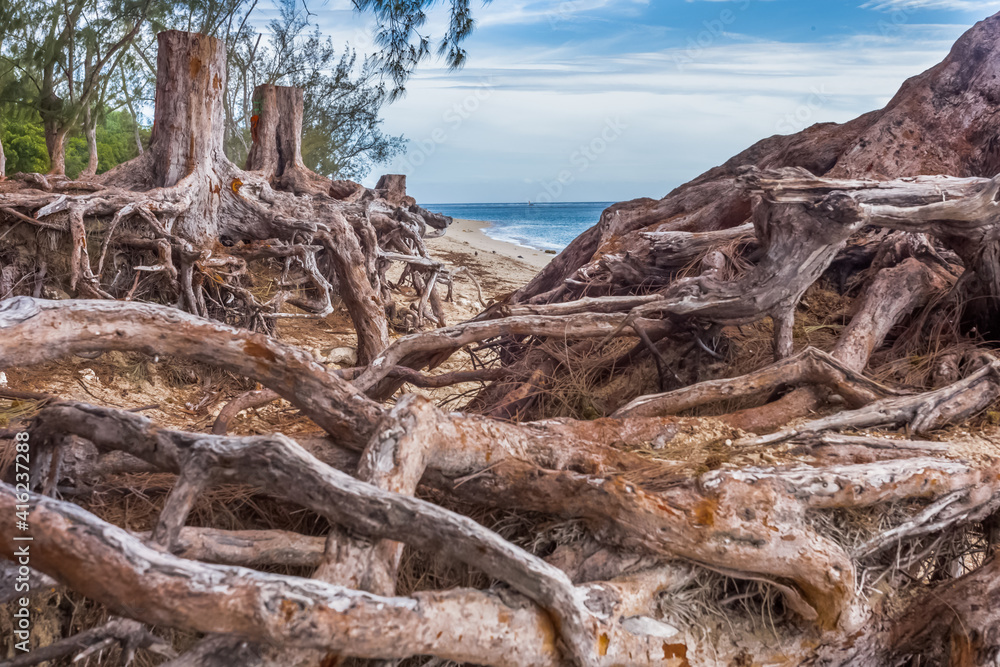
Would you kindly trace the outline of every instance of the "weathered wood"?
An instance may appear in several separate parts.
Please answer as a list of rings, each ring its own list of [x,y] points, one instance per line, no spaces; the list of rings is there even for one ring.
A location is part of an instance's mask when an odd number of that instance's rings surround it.
[[[768,484],[752,484],[730,477],[706,496],[697,486],[686,483],[656,494],[642,490],[640,474],[635,483],[618,474],[596,477],[575,472],[542,471],[517,461],[527,458],[570,469],[597,463],[582,451],[559,452],[569,432],[552,423],[551,433],[532,436],[522,428],[483,420],[455,421],[416,398],[397,406],[399,418],[411,419],[407,433],[430,444],[431,463],[444,474],[464,476],[479,471],[474,477],[450,488],[496,504],[585,518],[600,532],[629,548],[712,563],[727,570],[751,572],[797,583],[808,602],[797,603],[797,609],[825,625],[836,625],[853,595],[851,568],[835,545],[816,535],[800,521],[798,503]],[[397,496],[400,509],[413,506],[396,517],[384,507],[369,517],[349,497],[333,495],[352,489],[363,497],[380,498],[374,489],[321,465],[292,443],[281,437],[229,439],[154,429],[143,417],[106,409],[63,404],[44,410],[38,418],[37,436],[74,434],[92,441],[100,448],[123,449],[168,470],[177,470],[182,451],[198,451],[200,456],[221,456],[238,481],[260,484],[357,531],[456,554],[481,568],[500,567],[493,575],[520,581],[499,562],[486,561],[481,546],[466,554],[457,533],[446,539],[441,527],[427,533],[412,513],[417,506],[436,513],[443,510]],[[734,531],[756,535],[753,545],[731,544],[722,553],[716,548]],[[311,461],[286,473],[279,461]],[[271,462],[263,468],[254,463],[257,449]],[[750,504],[759,513],[747,521],[743,509]],[[835,582],[827,578],[831,568],[841,573]],[[697,518],[707,512],[713,517],[708,524]],[[634,460],[622,453],[621,464]],[[469,442],[481,443],[477,449],[469,449]],[[797,593],[788,588],[794,605]]]
[[[353,381],[353,385],[364,391],[380,395],[385,392],[376,389],[380,382],[387,377],[394,367],[404,365],[412,367],[413,359],[423,359],[428,353],[451,353],[471,343],[483,341],[496,336],[523,335],[550,335],[571,338],[604,337],[620,334],[625,315],[618,314],[595,314],[583,313],[575,315],[535,316],[520,316],[484,321],[472,321],[451,327],[413,334],[399,338],[381,354],[376,357],[362,374]]]
[[[0,350],[0,367],[29,366],[77,354],[118,350],[140,351],[155,357],[172,355],[227,369],[257,380],[286,398],[342,442],[364,446],[381,412],[380,407],[315,361],[311,354],[270,338],[192,316],[173,308],[148,304],[107,301],[49,301],[19,297],[0,302],[0,328],[5,338]]]
[[[889,627],[887,659],[898,661],[910,656],[918,656],[929,663],[960,667],[987,665],[994,660],[1000,645],[996,632],[997,622],[996,614],[998,575],[1000,566],[995,555],[991,555],[981,567],[966,575],[936,587],[912,602],[898,620]]]
[[[622,456],[623,472],[608,470],[609,459],[589,458],[580,446],[585,438],[598,442],[633,437],[616,419],[593,422],[560,422],[553,420],[531,426],[541,431],[533,436],[528,428],[482,419],[454,419],[417,399],[411,399],[406,407],[417,416],[409,432],[435,444],[435,467],[447,475],[463,475],[450,487],[453,493],[482,502],[585,519],[596,533],[621,546],[656,554],[678,556],[732,570],[777,577],[796,584],[801,593],[790,591],[793,605],[800,594],[809,600],[796,608],[823,625],[835,625],[854,594],[847,582],[854,575],[838,549],[800,523],[796,502],[790,504],[766,484],[754,485],[733,479],[707,494],[697,485],[647,468],[646,474],[629,466],[629,458]],[[728,539],[733,532],[753,536],[753,545]],[[753,506],[758,514],[748,521],[740,508]],[[540,470],[522,461],[533,459],[549,470]],[[478,474],[470,476],[461,469],[478,468]],[[837,571],[839,579],[829,580],[828,571]],[[579,443],[568,451],[565,442]]]
[[[812,509],[865,507],[903,498],[918,498],[937,499],[956,490],[966,490],[986,483],[987,497],[991,497],[995,492],[996,483],[990,478],[992,471],[978,469],[962,461],[925,457],[854,465],[813,468],[798,466],[775,468],[747,468],[731,471],[714,471],[702,476],[701,484],[709,489],[730,480],[753,481],[770,480],[779,485],[785,493]]]
[[[384,177],[374,191],[312,177],[300,183],[300,92],[271,86],[259,89],[262,108],[254,129],[253,173],[238,170],[223,158],[196,155],[174,186],[153,188],[151,157],[102,179],[89,194],[59,178],[28,177],[33,186],[1,201],[4,223],[71,241],[69,261],[47,271],[68,276],[80,295],[122,297],[101,281],[111,242],[103,242],[96,275],[90,267],[86,225],[97,216],[109,219],[115,242],[148,258],[130,268],[168,284],[172,300],[193,313],[210,314],[213,294],[199,289],[211,275],[248,275],[250,261],[286,260],[287,281],[308,293],[260,304],[245,284],[226,285],[264,318],[278,317],[283,304],[326,315],[338,285],[358,329],[363,367],[331,374],[307,355],[269,339],[156,310],[16,301],[0,306],[0,368],[113,349],[176,354],[238,372],[266,385],[259,399],[287,398],[347,448],[364,451],[357,481],[324,465],[283,437],[227,438],[167,431],[117,411],[78,405],[46,406],[33,433],[41,445],[65,445],[68,435],[144,455],[144,461],[102,459],[90,472],[165,468],[181,474],[146,545],[129,542],[84,513],[38,499],[54,554],[47,571],[120,609],[142,597],[144,620],[211,634],[176,665],[315,665],[351,656],[392,659],[424,654],[488,664],[649,664],[691,656],[695,664],[794,663],[877,665],[911,662],[983,663],[995,653],[992,613],[954,601],[954,595],[993,595],[986,583],[938,584],[957,564],[949,554],[931,554],[933,572],[914,574],[953,610],[929,620],[912,608],[896,629],[859,575],[898,544],[937,544],[1000,508],[996,464],[939,455],[965,450],[943,444],[833,433],[838,430],[900,423],[918,433],[966,418],[1000,399],[997,361],[968,374],[1000,311],[1000,236],[994,211],[1000,170],[990,133],[995,126],[997,18],[975,28],[981,44],[962,42],[946,64],[910,82],[889,107],[842,126],[819,125],[797,135],[773,137],[662,199],[618,203],[526,287],[467,323],[390,341],[381,323],[392,288],[385,277],[389,261],[402,261],[421,295],[408,321],[444,321],[433,283],[451,279],[421,241],[434,219],[406,195],[402,176]],[[676,559],[777,591],[802,623],[779,622],[773,646],[748,651],[678,638],[694,628],[673,628],[658,620],[654,598],[676,571],[671,563],[583,587],[469,520],[412,498],[420,479],[451,500],[572,520],[583,525],[588,552],[605,549],[604,566],[558,555],[575,572],[625,572],[626,563]],[[407,382],[422,386],[495,380],[472,406],[514,420],[576,358],[600,348],[596,342],[635,334],[644,345],[592,361],[602,380],[619,381],[620,366],[654,362],[679,390],[641,398],[606,419],[515,423],[439,410],[422,398],[400,396],[390,412],[364,396],[386,399]],[[280,534],[243,536],[184,526],[195,498],[215,480],[239,480],[309,508],[338,526],[326,539]],[[513,586],[529,599],[464,591],[393,598],[399,541],[457,558]],[[791,440],[791,456],[815,455],[810,464],[689,472],[700,461],[666,462],[655,455],[680,432],[710,425],[773,435],[699,444],[769,461],[771,453],[743,450]],[[912,344],[920,326],[953,347],[933,363],[936,391],[907,395],[865,378],[866,367],[885,343]],[[806,289],[818,283],[854,303],[851,319],[829,354],[810,349],[795,355],[796,308]],[[776,362],[739,377],[684,385],[681,377],[712,377],[733,350],[708,344],[727,325],[748,323],[772,318]],[[889,504],[911,513],[858,547],[846,548],[816,520],[823,511]],[[212,561],[318,565],[317,580],[307,581],[148,556],[149,543]],[[731,397],[772,393],[795,387],[769,404],[712,420],[661,416]],[[422,374],[473,342],[497,352],[499,366],[430,376]],[[202,247],[184,225],[205,219],[237,250]],[[47,270],[24,265],[4,272],[5,285],[32,281]],[[676,371],[661,351],[682,340],[693,352]],[[794,420],[843,403],[854,409],[798,424]],[[937,172],[935,164],[964,177],[871,178]],[[962,146],[941,137],[940,128],[961,126]],[[326,451],[341,469],[353,469],[354,458]],[[114,578],[109,592],[95,587],[94,576]],[[892,329],[917,322],[896,341]],[[754,597],[741,591],[720,604]],[[964,98],[969,115],[947,95]]]
[[[866,290],[857,306],[857,310],[831,352],[831,356],[850,371],[859,372],[867,365],[873,351],[884,342],[890,331],[900,320],[945,287],[945,278],[927,263],[913,258],[907,258],[898,265],[879,271]],[[726,416],[725,421],[737,428],[758,433],[780,428],[791,421],[809,414],[823,404],[823,397],[814,387],[802,387],[779,399],[760,407],[736,412]]]
[[[533,608],[512,608],[489,594],[460,590],[447,593],[417,593],[412,598],[382,597],[312,580],[268,574],[230,566],[206,565],[150,549],[122,530],[105,523],[73,505],[34,495],[30,517],[36,566],[84,594],[147,623],[213,633],[225,633],[254,641],[335,651],[343,655],[377,658],[403,658],[415,655],[437,655],[449,659],[503,665],[558,665],[563,661],[552,639],[554,630],[544,614]],[[638,660],[644,663],[663,655],[661,638],[634,634],[612,618],[600,642],[596,641],[586,664],[609,665]],[[5,533],[13,532],[15,494],[9,485],[0,485],[1,526]],[[0,551],[6,558],[13,558],[13,543],[4,543]]]
[[[800,612],[815,616],[823,624],[837,624],[854,590],[845,580],[830,585],[826,574],[833,568],[849,579],[850,565],[842,559],[836,566],[825,560],[839,551],[803,526],[791,489],[813,487],[805,482],[787,482],[800,472],[776,476],[757,473],[746,479],[736,474],[716,476],[711,484],[671,486],[661,494],[643,491],[641,476],[633,483],[617,475],[596,478],[576,473],[525,469],[505,452],[516,452],[547,464],[571,469],[583,451],[556,453],[572,429],[598,441],[603,437],[594,425],[546,424],[550,440],[547,446],[542,431],[533,436],[526,428],[472,419],[456,420],[418,402],[404,402],[397,410],[417,417],[405,432],[433,443],[433,464],[442,472],[460,476],[479,469],[476,479],[455,485],[454,491],[491,502],[585,518],[608,537],[629,548],[682,556],[732,571],[779,577],[782,582],[796,582],[806,599],[792,603]],[[90,408],[52,421],[65,407],[55,407],[41,413],[50,430],[92,438],[105,447],[141,447],[161,465],[176,466],[162,438],[196,441],[194,446],[207,446],[215,441],[163,431],[151,431],[142,418]],[[316,507],[315,484],[307,484],[312,468],[299,468],[287,492],[324,515],[345,504],[345,499],[325,499]],[[922,472],[914,477],[913,488],[901,483],[895,491],[880,491],[857,482],[846,485],[861,488],[868,495],[826,499],[835,506],[882,501],[885,493],[918,495],[928,488]],[[272,476],[280,473],[272,454],[266,471],[254,468],[252,449],[267,443],[267,439],[240,439],[240,461],[229,461],[239,471],[238,480],[253,482],[262,471]],[[752,549],[731,544],[720,554],[713,540],[727,540],[733,530],[759,536]],[[112,413],[116,422],[133,421],[139,429],[117,435],[106,421]],[[950,470],[939,483],[929,488],[941,490],[962,482],[964,478]],[[364,525],[365,532],[400,538],[385,533],[386,524]],[[412,517],[392,523],[394,530],[415,528]],[[689,521],[701,511],[711,512],[712,522]],[[357,531],[361,514],[350,515],[351,526]],[[312,486],[309,497],[297,497],[298,489]],[[751,521],[743,511],[748,505],[757,508]],[[802,557],[805,544],[811,544],[809,560]],[[291,445],[274,441],[282,452]],[[621,438],[621,427],[608,423]],[[483,443],[470,451],[468,442]],[[848,472],[832,472],[835,478]],[[482,565],[478,551],[474,560]]]
[[[173,541],[171,552],[180,557],[212,563],[248,567],[257,567],[278,565],[296,567],[317,567],[322,560],[326,539],[322,537],[313,537],[282,530],[242,530],[232,531],[207,528],[183,527]],[[152,533],[142,533],[138,536],[145,540],[152,540]]]
[[[280,394],[268,389],[261,389],[247,392],[238,396],[225,405],[219,413],[212,427],[212,433],[216,435],[226,435],[230,423],[237,415],[245,410],[264,406],[280,398]]]
[[[616,411],[613,416],[619,418],[661,416],[678,413],[707,403],[773,391],[782,386],[807,383],[824,385],[836,392],[850,404],[859,407],[899,392],[869,379],[849,368],[830,355],[811,347],[794,356],[748,374],[736,378],[708,381],[666,393],[642,396]]]
[[[776,202],[810,202],[833,192],[845,193],[854,200],[859,211],[870,224],[913,233],[929,234],[941,240],[962,258],[966,271],[974,274],[977,280],[975,290],[963,296],[977,314],[977,322],[989,331],[992,315],[1000,311],[1000,276],[996,269],[1000,248],[1000,225],[995,212],[995,198],[1000,188],[1000,178],[954,178],[946,176],[922,177],[881,182],[848,181],[815,177],[807,173],[797,177],[786,172],[764,176],[755,181]]]
[[[745,439],[737,444],[757,446],[776,443],[787,439],[821,433],[827,430],[868,428],[891,425],[906,424],[912,433],[923,433],[966,418],[986,408],[1000,398],[1000,362],[992,358],[986,365],[966,378],[941,389],[911,396],[885,398],[860,409],[841,412],[831,416],[814,420],[764,436]]]
[[[370,536],[394,539],[454,557],[504,580],[539,603],[557,618],[573,654],[583,664],[589,664],[596,636],[594,624],[571,591],[572,585],[563,573],[515,547],[473,521],[426,502],[384,491],[355,479],[318,461],[294,442],[282,436],[233,439],[155,429],[148,420],[129,413],[70,403],[52,407],[37,417],[35,431],[42,441],[65,437],[65,433],[75,433],[93,442],[100,449],[121,449],[171,472],[180,472],[182,485],[174,503],[169,498],[160,519],[167,526],[154,531],[153,538],[168,547],[175,542],[183,518],[198,492],[198,484],[211,480],[228,480],[254,484],[300,504],[341,525]],[[185,484],[186,478],[197,475],[195,484]],[[399,435],[390,427],[389,439]]]
[[[597,256],[595,260],[577,270],[575,280],[585,279],[593,283],[597,288],[618,289],[638,284],[653,285],[668,285],[686,269],[712,250],[735,244],[748,246],[756,243],[753,225],[748,222],[731,228],[714,231],[635,231],[621,235],[614,247]]]
[[[341,295],[347,308],[358,335],[358,358],[361,363],[370,362],[389,346],[388,324],[384,306],[380,293],[373,285],[366,271],[367,261],[361,246],[353,230],[341,214],[335,212],[327,218],[333,223],[331,231],[317,236],[332,259],[338,283],[342,286]]]
[[[794,439],[810,447],[858,447],[856,446],[878,449],[923,451],[945,453],[949,450],[949,445],[945,443],[904,439],[894,439],[865,436],[845,435],[837,433],[820,433]]]
[[[397,577],[403,550],[403,543],[385,539],[373,540],[361,539],[340,528],[336,528],[327,536],[325,552],[312,578],[380,595],[391,596],[396,594]],[[430,444],[409,436],[412,417],[403,410],[400,418],[392,411],[384,417],[371,441],[362,454],[357,473],[357,478],[380,489],[405,496],[413,496],[426,469]],[[277,664],[326,666],[338,656],[314,651],[270,651],[266,658]],[[570,647],[581,647],[584,653],[576,658],[585,665],[593,648],[585,637],[571,639]],[[378,667],[391,667],[390,663]]]
[[[203,181],[191,185],[205,192],[230,186],[211,171],[215,164],[226,161],[223,152],[224,115],[223,98],[227,77],[225,45],[216,38],[178,31],[166,31],[158,34],[157,67],[157,86],[154,113],[154,128],[150,142],[150,149],[153,183],[157,187],[171,187],[186,178]],[[219,235],[218,198],[199,197],[195,207],[178,220],[174,229],[176,233],[201,246]]]
[[[223,632],[251,639],[331,649],[366,657],[407,657],[414,654],[438,653],[442,642],[435,635],[452,644],[456,639],[451,613],[439,614],[440,625],[429,633],[418,629],[434,611],[445,612],[448,603],[457,604],[455,611],[467,610],[461,595],[432,601],[371,596],[329,584],[183,560],[148,548],[122,530],[104,523],[71,505],[44,498],[35,498],[31,518],[38,567],[54,574],[88,596],[117,608],[123,608],[147,622],[211,632]],[[492,633],[466,631],[454,657],[463,661],[483,654],[483,640],[496,641]],[[539,633],[531,643],[528,635],[520,638],[520,647],[506,647],[520,658],[525,650],[536,659],[545,653]],[[0,488],[0,504],[13,518],[14,494],[6,484]],[[0,548],[8,559],[13,553],[13,547],[7,544]],[[14,529],[11,520],[3,519],[5,533]],[[72,524],[89,527],[86,531],[72,531]],[[481,608],[475,618],[482,622],[489,618],[480,615],[485,609]],[[138,598],[147,602],[140,606],[132,604]]]
[[[176,656],[176,652],[160,638],[146,630],[140,623],[126,619],[112,619],[103,625],[82,632],[44,647],[35,648],[29,652],[14,657],[4,663],[6,667],[28,667],[74,655],[73,662],[85,660],[91,655],[113,644],[121,644],[123,651],[123,662],[128,665],[134,657],[136,650],[141,648],[156,654],[170,658]]]

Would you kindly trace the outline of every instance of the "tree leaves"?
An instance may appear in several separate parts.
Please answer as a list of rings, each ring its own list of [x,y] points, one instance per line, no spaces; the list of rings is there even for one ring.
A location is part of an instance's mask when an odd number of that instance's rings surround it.
[[[390,102],[404,94],[406,81],[419,63],[430,54],[430,38],[418,31],[426,21],[426,9],[434,5],[437,0],[352,0],[357,11],[372,13],[378,22],[374,42],[382,49],[377,57],[382,74],[394,83],[390,95]],[[475,25],[471,12],[469,0],[446,0],[450,5],[450,19],[449,26],[438,47],[438,53],[446,57],[449,67],[456,69],[463,66],[467,56],[466,52],[460,45],[471,33]]]

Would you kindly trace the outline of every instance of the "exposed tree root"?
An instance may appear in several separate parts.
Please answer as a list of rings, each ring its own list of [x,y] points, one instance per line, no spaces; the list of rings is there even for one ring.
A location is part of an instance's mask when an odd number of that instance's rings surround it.
[[[188,91],[159,101],[152,150],[89,186],[32,175],[0,202],[1,241],[29,251],[14,258],[0,244],[0,287],[19,294],[0,303],[0,368],[23,367],[117,350],[180,357],[230,371],[263,385],[223,408],[210,435],[164,428],[133,412],[43,397],[29,428],[33,451],[31,582],[71,587],[126,618],[55,644],[33,658],[107,645],[158,646],[144,623],[207,635],[169,665],[333,665],[351,657],[388,661],[418,656],[488,665],[987,664],[999,651],[992,601],[1000,488],[997,456],[945,431],[942,443],[915,439],[991,411],[1000,398],[1000,363],[984,341],[995,332],[1000,292],[996,178],[929,176],[875,181],[832,169],[829,156],[864,147],[859,129],[840,136],[822,125],[805,133],[820,144],[815,155],[783,136],[663,198],[616,205],[523,289],[468,321],[447,326],[435,286],[452,288],[458,274],[428,256],[423,240],[448,224],[407,198],[401,177],[384,177],[373,190],[318,177],[301,164],[301,91],[263,85],[247,172],[224,160],[213,81],[221,51],[210,39],[169,32],[161,37],[161,76]],[[135,536],[49,494],[88,488],[129,470],[177,476],[148,532]],[[280,529],[226,530],[192,521],[197,503],[219,483],[238,484],[318,517],[321,536]],[[339,298],[348,309],[359,337],[357,368],[328,371],[309,353],[264,335],[278,317],[329,315]],[[461,563],[491,579],[492,588],[399,593],[403,545]],[[238,412],[280,398],[287,400],[328,435],[225,437]],[[496,510],[551,522],[563,532],[545,548],[471,518]],[[439,388],[467,382],[488,383],[469,406],[481,414],[449,412],[401,387]],[[552,418],[542,397],[564,391],[571,380],[588,405],[574,418]],[[17,489],[5,483],[0,491],[0,527],[12,532]],[[392,295],[406,281],[418,291],[413,306],[396,310]],[[38,299],[61,276],[75,300]],[[767,617],[767,640],[732,628]],[[475,363],[429,374],[465,348]],[[905,426],[909,439],[853,430]],[[262,572],[275,567],[309,568],[311,578]],[[262,269],[278,277],[270,295],[256,288]],[[721,618],[732,632],[710,630],[707,617]],[[387,276],[391,262],[404,265],[394,285]],[[408,333],[391,341],[391,325]]]
[[[100,627],[91,629],[5,662],[8,667],[28,667],[45,662],[57,660],[72,655],[74,661],[84,660],[117,643],[123,645],[125,662],[131,662],[137,649],[142,648],[166,657],[176,657],[176,653],[163,640],[149,632],[142,624],[134,620],[118,618],[112,620]]]
[[[958,667],[964,665],[984,665],[995,660],[1000,644],[997,637],[995,616],[998,575],[997,559],[994,555],[982,567],[971,573],[937,588],[932,592],[915,601],[892,629],[889,640],[892,653],[898,656],[921,655],[940,664]]]
[[[0,365],[7,366],[37,364],[74,354],[121,350],[141,351],[152,356],[172,355],[220,367],[248,376],[275,390],[336,437],[359,447],[366,443],[382,409],[321,365],[309,353],[267,337],[195,317],[174,309],[157,305],[108,301],[47,301],[18,297],[0,303],[0,328],[7,338],[0,352]]]
[[[991,358],[985,366],[965,379],[938,390],[918,395],[883,399],[857,410],[841,412],[831,416],[811,421],[764,436],[749,439],[741,444],[754,445],[771,444],[791,438],[838,429],[860,429],[890,425],[905,425],[910,433],[920,434],[953,423],[957,423],[983,410],[1000,399],[1000,362]]]
[[[383,250],[391,248],[401,257],[427,258],[420,236],[449,225],[450,219],[427,212],[400,195],[387,202],[388,190],[367,191],[358,185],[345,200],[343,187],[304,168],[301,157],[302,90],[264,85],[256,93],[261,111],[253,136],[254,142],[245,172],[229,162],[222,153],[222,91],[225,72],[225,51],[218,39],[168,30],[159,36],[157,107],[150,151],[96,179],[94,188],[56,187],[44,176],[23,181],[42,190],[3,193],[1,219],[15,221],[3,231],[4,243],[31,249],[36,257],[46,256],[56,270],[41,271],[30,263],[16,266],[17,274],[0,298],[21,294],[40,294],[49,285],[84,298],[133,299],[175,304],[187,312],[260,331],[271,331],[286,304],[296,306],[304,316],[324,317],[334,311],[334,297],[341,297],[358,331],[359,359],[366,363],[387,346],[391,293],[384,279]],[[261,285],[259,275],[279,273],[280,279]],[[424,288],[421,301],[434,300],[432,283]],[[100,240],[100,253],[87,249],[95,240]],[[43,277],[23,281],[23,275]]]
[[[772,392],[782,387],[802,384],[823,385],[840,395],[851,405],[859,407],[889,395],[897,395],[896,391],[872,381],[840,363],[832,356],[813,348],[808,348],[795,356],[785,359],[748,375],[731,379],[710,381],[662,394],[645,396],[619,409],[613,416],[621,418],[643,416],[661,416],[678,413],[703,404],[765,392]]]
[[[234,440],[153,429],[147,420],[127,413],[77,404],[60,404],[39,415],[36,434],[42,442],[58,446],[68,432],[83,436],[101,448],[122,449],[165,470],[181,475],[163,510],[150,541],[169,550],[177,549],[182,527],[193,500],[209,481],[237,480],[262,487],[305,506],[361,534],[402,540],[417,547],[448,553],[505,580],[554,615],[569,650],[579,664],[601,664],[597,659],[600,625],[560,570],[544,564],[464,517],[448,513],[434,505],[376,489],[317,461],[293,442],[280,436]],[[404,433],[419,434],[398,423],[407,419],[405,414],[391,421],[371,445],[363,469],[370,478],[397,470],[401,460],[392,453],[405,439]],[[331,577],[339,571],[335,564],[350,567],[373,562],[360,556],[319,566]],[[410,467],[404,487],[414,488],[423,466]],[[345,557],[340,549],[351,548],[349,541],[335,545],[327,556]],[[422,460],[422,452],[414,451],[416,464]],[[262,468],[257,458],[270,462]]]

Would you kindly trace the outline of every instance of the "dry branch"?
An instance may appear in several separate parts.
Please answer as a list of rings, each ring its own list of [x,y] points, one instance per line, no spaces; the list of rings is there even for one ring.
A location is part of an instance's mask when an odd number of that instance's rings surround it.
[[[898,392],[871,380],[844,365],[831,355],[810,347],[793,357],[782,360],[760,370],[737,378],[709,381],[661,394],[644,396],[619,409],[613,416],[621,418],[651,416],[663,416],[680,412],[708,403],[773,391],[785,385],[798,385],[804,383],[826,386],[841,396],[851,405],[862,406]]]
[[[126,619],[114,619],[99,627],[90,629],[44,647],[34,649],[28,653],[16,657],[4,663],[5,667],[27,667],[50,661],[54,661],[73,655],[74,662],[86,659],[113,644],[120,644],[123,648],[123,664],[129,664],[133,658],[137,649],[142,648],[166,657],[176,657],[176,652],[160,638],[146,630],[140,623]]]
[[[754,446],[778,443],[788,439],[818,434],[828,430],[869,428],[893,425],[906,425],[909,431],[917,434],[924,433],[951,423],[958,422],[981,411],[998,400],[1000,396],[1000,362],[991,358],[986,365],[968,377],[941,389],[911,396],[886,398],[859,409],[841,412],[827,417],[814,420],[764,436],[747,439],[736,444]]]
[[[0,303],[0,329],[6,337],[0,351],[0,367],[34,365],[76,354],[119,350],[140,351],[155,357],[171,355],[227,369],[259,381],[284,397],[342,442],[360,447],[366,442],[381,412],[381,408],[316,362],[309,353],[267,337],[195,317],[171,308],[149,304],[108,301],[47,301],[18,296]]]
[[[41,412],[36,421],[35,433],[44,442],[62,438],[69,432],[88,439],[101,449],[119,449],[181,476],[166,504],[152,539],[167,548],[175,544],[184,520],[194,500],[207,482],[225,480],[253,484],[308,508],[333,521],[368,536],[392,539],[454,557],[504,580],[554,614],[574,657],[588,665],[597,639],[594,624],[572,590],[572,585],[562,572],[533,557],[466,518],[422,501],[383,491],[355,479],[318,461],[294,442],[281,436],[235,439],[154,429],[147,419],[123,412],[66,402]],[[392,427],[380,437],[394,439],[406,431]],[[386,463],[378,459],[369,464],[377,469]]]

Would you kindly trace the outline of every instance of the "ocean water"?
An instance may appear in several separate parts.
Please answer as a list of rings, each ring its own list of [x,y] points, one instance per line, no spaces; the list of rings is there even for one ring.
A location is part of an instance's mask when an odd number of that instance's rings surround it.
[[[486,221],[492,224],[483,231],[494,239],[542,250],[562,250],[581,233],[598,222],[602,211],[614,202],[583,202],[579,203],[538,203],[530,205],[522,203],[444,204],[427,205],[428,210],[456,218]]]

